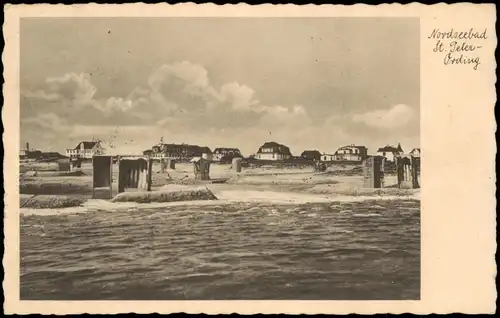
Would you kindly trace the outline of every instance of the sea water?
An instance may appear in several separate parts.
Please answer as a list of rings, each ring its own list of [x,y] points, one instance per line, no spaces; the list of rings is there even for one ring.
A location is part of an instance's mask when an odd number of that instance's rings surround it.
[[[420,298],[420,201],[408,199],[396,200],[365,200],[295,204],[250,202],[242,203],[156,207],[131,206],[118,211],[100,210],[48,215],[34,213],[21,215],[20,243],[21,247],[21,300],[223,300],[228,299],[347,300],[392,300]]]

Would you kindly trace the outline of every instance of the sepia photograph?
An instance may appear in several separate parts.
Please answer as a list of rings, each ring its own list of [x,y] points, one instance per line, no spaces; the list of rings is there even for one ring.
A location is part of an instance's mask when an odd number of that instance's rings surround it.
[[[19,169],[20,217],[20,300],[419,300],[421,296],[420,119],[420,20],[412,17],[251,18],[197,17],[135,18],[52,18],[20,18],[20,137]]]
[[[5,313],[13,314],[235,314],[493,314],[496,309],[496,119],[496,5],[484,4],[292,5],[138,4],[4,5],[3,95],[4,201],[3,285]]]

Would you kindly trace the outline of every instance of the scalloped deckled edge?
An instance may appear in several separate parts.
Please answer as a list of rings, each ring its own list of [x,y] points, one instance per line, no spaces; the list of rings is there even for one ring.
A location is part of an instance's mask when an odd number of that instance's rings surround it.
[[[268,4],[250,5],[244,2],[240,2],[239,4],[232,4],[218,5],[211,3],[198,4],[190,2],[169,5],[160,3],[154,4],[148,4],[151,6],[158,6],[171,7],[173,8],[181,6],[192,5],[206,7],[218,8],[231,7],[243,5],[246,7],[255,7],[259,6],[264,7],[275,7],[286,8],[290,7],[313,8],[319,7],[319,8],[328,6],[333,7],[357,7],[361,8],[368,7],[395,7],[414,6],[418,5],[422,6],[441,7],[456,5],[479,5],[469,2],[454,4],[447,4],[442,2],[437,4],[427,5],[416,2],[412,2],[407,4],[391,3],[376,5],[372,5],[361,3],[350,5],[335,5],[323,4],[319,5],[311,4],[304,5],[286,4],[277,4],[279,5]],[[4,5],[4,11],[6,16],[8,10],[12,8],[31,7],[37,7],[46,6],[51,7],[55,6],[76,7],[88,7],[89,5],[96,6],[119,6],[119,4],[102,4],[94,3],[70,5],[62,4],[17,4],[16,5],[8,4]],[[497,85],[496,74],[497,64],[495,59],[495,67],[492,71],[491,77],[496,79],[492,85]],[[146,3],[138,2],[140,3],[122,4],[120,6],[129,6],[147,5]],[[5,70],[4,68],[3,77],[4,77],[3,90],[4,91],[7,85]],[[392,311],[393,314],[412,313],[411,311]],[[6,65],[5,48],[2,54],[2,63]],[[121,311],[119,309],[119,303],[117,309],[114,313],[127,313],[127,310]],[[4,109],[2,109],[2,121],[5,122],[6,118]],[[378,312],[367,313],[366,310],[359,311],[364,314],[375,314]],[[4,197],[5,206],[7,206],[7,192]],[[497,50],[497,42],[495,42],[495,55]],[[237,313],[234,311],[228,311],[225,313]],[[5,135],[5,131],[2,138],[4,141]],[[5,32],[5,22],[3,29]],[[6,162],[4,157],[4,167]],[[342,309],[337,312],[342,313]],[[415,314],[420,314],[417,312],[412,312]],[[431,312],[425,312],[426,315]],[[5,259],[3,259],[4,264],[5,266]],[[233,303],[237,304],[238,300]],[[213,307],[217,307],[215,303]],[[452,310],[447,313],[453,312]],[[346,310],[344,313],[348,313]]]

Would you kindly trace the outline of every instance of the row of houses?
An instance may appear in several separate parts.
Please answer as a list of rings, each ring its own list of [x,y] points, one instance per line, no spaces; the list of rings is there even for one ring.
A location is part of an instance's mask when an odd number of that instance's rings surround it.
[[[329,162],[361,162],[369,156],[367,147],[352,144],[338,148],[335,153],[331,154],[322,153],[317,150],[306,150],[301,154],[299,158],[318,161]],[[291,153],[289,147],[275,142],[267,142],[262,146],[260,147],[255,157],[256,159],[265,160],[287,160],[295,158]],[[399,143],[397,146],[393,146],[387,145],[378,149],[375,155],[383,156],[389,161],[394,161],[397,156],[404,153],[402,147]],[[420,157],[420,148],[415,148],[409,153],[416,157]]]
[[[256,153],[249,157],[259,160],[281,161],[301,158],[302,159],[329,162],[359,162],[368,157],[368,147],[353,144],[340,147],[332,154],[322,153],[317,150],[306,150],[298,157],[293,156],[289,147],[273,141],[269,141],[260,146]],[[230,161],[236,157],[244,157],[238,148],[216,148],[212,151],[209,147],[182,143],[183,144],[174,144],[160,143],[146,150],[142,154],[150,156],[156,159],[167,158],[179,160],[189,160],[194,157],[201,157],[209,160],[218,161]],[[66,150],[66,156],[70,158],[77,158],[90,159],[95,155],[104,154],[105,150],[99,141],[81,141],[73,148]],[[385,157],[390,161],[394,161],[394,157],[404,153],[402,146],[399,144],[396,146],[387,145],[378,149],[376,154]],[[414,148],[410,153],[414,156],[420,157],[420,148]]]

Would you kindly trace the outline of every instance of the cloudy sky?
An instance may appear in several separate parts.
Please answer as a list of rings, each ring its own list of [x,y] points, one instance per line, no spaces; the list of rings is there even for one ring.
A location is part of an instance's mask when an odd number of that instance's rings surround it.
[[[419,54],[419,24],[417,19],[333,18],[308,19],[290,18],[175,18],[27,19],[21,20],[21,58],[20,73],[21,95],[21,145],[28,143],[38,149],[64,152],[82,140],[103,139],[107,145],[112,144],[117,152],[136,153],[149,148],[163,137],[164,142],[197,144],[212,147],[239,147],[245,155],[253,154],[264,141],[276,141],[288,145],[296,156],[306,149],[316,149],[329,154],[340,146],[353,143],[367,146],[371,153],[381,146],[401,142],[405,151],[419,146],[420,91]]]

